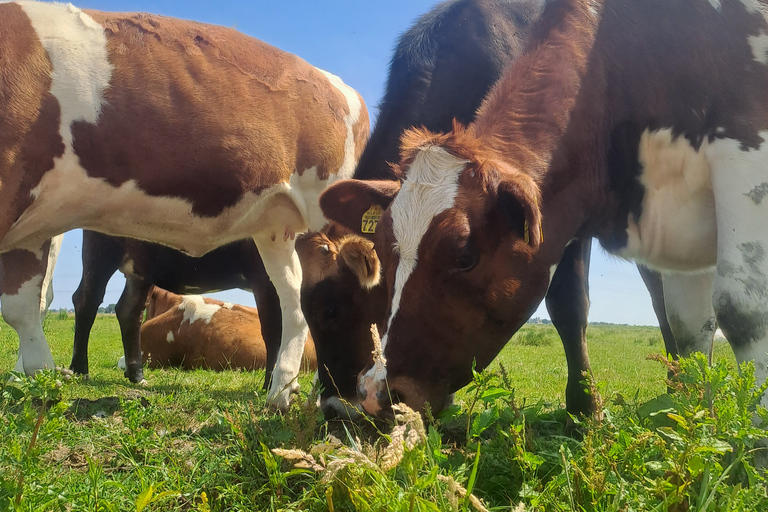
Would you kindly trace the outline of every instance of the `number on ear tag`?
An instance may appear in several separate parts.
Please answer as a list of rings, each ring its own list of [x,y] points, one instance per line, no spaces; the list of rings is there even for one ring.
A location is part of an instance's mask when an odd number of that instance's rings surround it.
[[[382,207],[379,205],[373,205],[363,214],[362,219],[361,232],[364,233],[371,234],[375,233],[379,221],[380,221],[383,211]]]

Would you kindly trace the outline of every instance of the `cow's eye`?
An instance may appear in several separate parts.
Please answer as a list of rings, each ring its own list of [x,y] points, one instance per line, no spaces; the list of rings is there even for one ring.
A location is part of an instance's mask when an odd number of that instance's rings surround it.
[[[456,271],[469,272],[476,266],[478,262],[476,255],[472,252],[468,251],[465,251],[458,257],[456,265]]]

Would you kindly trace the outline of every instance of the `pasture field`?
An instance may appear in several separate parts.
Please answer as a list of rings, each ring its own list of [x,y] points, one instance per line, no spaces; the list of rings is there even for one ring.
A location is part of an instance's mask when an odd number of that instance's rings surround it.
[[[437,418],[401,411],[396,424],[326,422],[308,397],[311,375],[301,374],[302,396],[285,415],[268,412],[261,387],[264,373],[146,370],[148,387],[130,385],[115,364],[122,351],[116,318],[100,314],[92,331],[90,357],[91,379],[85,382],[48,372],[35,379],[7,382],[17,355],[18,341],[11,327],[0,323],[0,511],[106,510],[125,511],[329,510],[333,511],[488,510],[683,511],[768,510],[765,480],[753,467],[753,451],[762,431],[752,427],[758,392],[751,389],[749,368],[739,376],[726,343],[716,343],[714,368],[708,369],[701,358],[684,361],[675,393],[666,394],[666,364],[646,357],[664,350],[659,330],[647,327],[591,326],[588,333],[595,383],[605,403],[604,419],[572,424],[563,409],[566,366],[559,340],[552,326],[528,325],[512,339],[490,371],[477,375],[475,382],[457,394],[456,406]],[[74,329],[73,317],[51,313],[44,326],[57,363],[68,365]]]

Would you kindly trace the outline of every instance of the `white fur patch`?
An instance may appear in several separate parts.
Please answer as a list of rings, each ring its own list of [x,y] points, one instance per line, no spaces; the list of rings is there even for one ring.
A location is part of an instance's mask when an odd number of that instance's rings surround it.
[[[430,146],[422,149],[418,152],[407,172],[407,177],[400,191],[390,206],[395,240],[395,252],[399,254],[399,261],[396,269],[394,291],[388,324],[389,328],[399,309],[404,286],[415,269],[418,261],[418,248],[434,217],[453,206],[458,192],[458,178],[468,163],[452,155],[440,147]],[[386,378],[386,368],[375,365],[365,374],[366,380],[371,379],[375,382]],[[385,349],[388,339],[388,333],[381,339],[381,350]]]
[[[184,296],[181,304],[178,306],[178,310],[183,311],[183,317],[181,324],[187,321],[190,325],[196,321],[201,320],[208,324],[214,315],[221,307],[217,304],[209,304],[205,302],[203,297],[198,295]]]
[[[764,65],[768,65],[768,34],[762,33],[757,36],[749,36],[748,41],[753,53],[754,60]]]
[[[40,2],[18,2],[31,21],[33,27],[49,56],[53,67],[51,92],[58,100],[61,111],[60,133],[68,151],[71,151],[72,135],[70,128],[73,122],[81,120],[91,123],[96,123],[104,100],[104,92],[109,85],[113,69],[108,59],[107,40],[102,27],[89,16],[70,4],[56,4]]]
[[[352,177],[357,163],[355,156],[356,150],[354,136],[354,128],[359,120],[362,109],[362,104],[356,91],[347,85],[337,76],[323,70],[316,68],[327,77],[330,83],[342,93],[346,100],[350,113],[343,119],[347,130],[347,136],[345,142],[345,156],[342,166],[338,171],[336,179],[344,179]]]
[[[167,333],[166,340],[168,343],[171,343],[175,341],[175,339],[174,335],[172,331],[170,331]],[[193,319],[190,323],[194,322],[194,320]]]
[[[672,138],[672,129],[663,129],[652,132],[647,130],[642,134],[639,149],[639,158],[642,169],[639,179],[645,190],[640,218],[636,221],[631,213],[628,222],[628,244],[619,254],[623,257],[639,261],[653,268],[683,271],[703,270],[714,265],[716,261],[717,232],[709,162],[707,158],[708,141],[704,142],[697,152],[684,137]]]
[[[741,2],[744,6],[747,11],[751,13],[756,11],[756,6],[754,0],[741,0]],[[717,11],[721,11],[721,0],[707,0]]]
[[[43,306],[45,294],[40,293],[44,279],[44,274],[37,274],[23,284],[16,295],[2,295],[2,312],[4,320],[15,329],[19,337],[19,358],[16,368],[21,369],[28,375],[33,375],[35,371],[47,368],[51,369],[55,367],[53,358],[42,328],[42,315],[45,311]]]
[[[758,149],[743,150],[739,141],[727,139],[717,140],[710,145],[709,155],[712,167],[713,187],[717,210],[718,238],[718,258],[714,289],[714,305],[718,315],[718,321],[729,336],[747,336],[747,339],[730,339],[738,361],[754,360],[759,384],[768,376],[768,333],[756,325],[742,324],[748,318],[768,318],[768,227],[768,200],[765,200],[768,193],[768,129],[758,133],[764,142]],[[764,395],[762,403],[768,406],[768,395]]]
[[[221,307],[229,310],[233,309],[234,305],[233,303],[228,302],[224,302]]]

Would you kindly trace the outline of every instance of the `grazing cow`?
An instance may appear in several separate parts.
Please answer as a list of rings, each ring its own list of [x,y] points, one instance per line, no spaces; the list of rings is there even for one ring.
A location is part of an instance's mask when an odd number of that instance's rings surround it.
[[[0,302],[3,318],[17,333],[21,344],[30,344],[33,348],[48,347],[42,327],[47,310],[53,299],[52,278],[63,235],[59,235],[48,241],[44,242],[38,251],[19,249],[0,254]],[[25,371],[21,351],[14,370],[20,372]],[[42,354],[34,354],[30,357],[42,357]],[[53,368],[52,361],[48,367]]]
[[[481,101],[509,63],[520,54],[531,23],[538,17],[543,6],[542,0],[517,1],[499,0],[452,0],[440,4],[419,19],[398,41],[392,60],[385,94],[375,128],[355,170],[355,178],[363,180],[399,179],[388,163],[399,160],[399,139],[405,129],[412,126],[423,126],[434,131],[449,131],[454,118],[466,123],[472,121]],[[370,363],[373,344],[369,327],[375,322],[383,332],[386,316],[386,288],[367,274],[379,265],[369,243],[353,238],[365,235],[359,222],[349,230],[336,227],[333,233],[303,235],[296,245],[304,273],[302,287],[302,307],[317,346],[320,361],[319,378],[324,390],[320,397],[325,416],[347,416],[357,405],[356,375]],[[563,255],[546,296],[548,311],[563,341],[569,370],[566,398],[568,411],[574,414],[587,414],[595,411],[595,397],[583,391],[582,372],[590,370],[585,337],[589,304],[587,284],[591,238],[575,239]],[[664,329],[666,323],[659,276],[641,268],[656,307],[661,304],[659,319],[669,353],[677,353],[672,335]]]
[[[662,270],[667,315],[675,337],[706,349],[711,341],[713,310],[739,361],[754,360],[759,380],[766,378],[768,359],[768,222],[768,3],[748,0],[550,0],[532,33],[527,50],[507,71],[485,99],[474,122],[467,127],[458,124],[446,135],[416,129],[403,137],[401,167],[408,177],[403,183],[343,181],[327,191],[320,201],[328,218],[354,226],[373,203],[386,207],[374,236],[390,299],[382,343],[383,357],[360,377],[359,388],[365,410],[378,415],[389,410],[390,396],[419,409],[428,401],[435,411],[445,406],[449,394],[470,381],[473,360],[483,369],[544,298],[554,270],[574,237],[596,236],[609,252]]]
[[[0,84],[0,252],[37,249],[49,238],[76,227],[156,242],[198,256],[230,242],[253,237],[281,303],[282,339],[268,398],[275,407],[287,409],[308,331],[299,304],[301,270],[294,249],[294,233],[309,229],[320,229],[325,223],[317,197],[335,179],[351,176],[368,134],[368,114],[359,95],[336,77],[311,66],[301,59],[231,29],[146,14],[118,14],[79,10],[70,5],[23,2],[0,3]],[[24,369],[28,374],[53,362],[49,349],[22,342],[20,349]],[[142,360],[128,359],[129,374],[136,374]]]
[[[141,347],[143,360],[150,368],[179,367],[188,370],[199,368],[218,370],[238,369],[249,370],[265,368],[267,363],[267,350],[261,334],[261,326],[257,309],[225,302],[197,295],[177,295],[154,286],[148,293],[146,320],[141,327]],[[308,337],[305,347],[301,367],[306,370],[313,370],[317,367],[313,341]],[[118,366],[124,366],[124,357],[118,362]]]
[[[125,354],[129,357],[139,351],[141,322],[148,295],[153,284],[175,293],[200,293],[235,288],[252,290],[259,310],[260,330],[267,356],[265,389],[268,385],[277,356],[281,335],[280,304],[274,287],[270,281],[253,240],[243,240],[218,248],[199,258],[194,258],[169,248],[136,240],[110,236],[84,229],[82,246],[83,278],[73,296],[75,311],[75,330],[73,355],[70,369],[77,373],[88,375],[88,341],[90,332],[109,280],[119,267],[126,275],[126,285],[115,309],[121,331]],[[143,374],[138,366],[139,374],[125,374],[133,382],[142,382]]]

